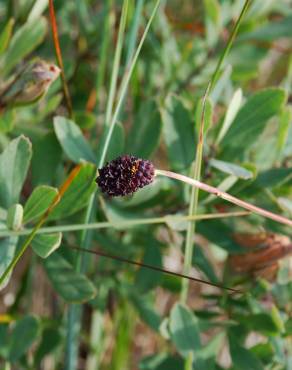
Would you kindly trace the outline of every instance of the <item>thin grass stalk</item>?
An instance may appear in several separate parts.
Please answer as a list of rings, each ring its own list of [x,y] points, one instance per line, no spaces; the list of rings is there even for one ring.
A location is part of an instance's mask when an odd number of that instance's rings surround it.
[[[114,101],[114,97],[116,96],[118,73],[120,69],[121,55],[125,32],[127,17],[129,5],[129,0],[125,0],[123,4],[122,12],[120,21],[117,41],[115,53],[114,58],[112,73],[109,93],[106,110],[105,123],[107,127],[110,123],[113,109]]]
[[[113,132],[124,98],[127,91],[128,86],[141,50],[149,30],[157,11],[160,4],[161,0],[157,0],[153,10],[144,31],[135,53],[128,70],[125,73],[121,83],[121,86],[118,93],[118,98],[116,107],[113,115],[111,121],[108,132],[100,159],[99,164],[99,169],[103,166]]]
[[[51,26],[55,52],[58,65],[61,71],[60,71],[63,89],[64,97],[69,117],[72,118],[73,114],[72,104],[66,79],[65,75],[63,62],[61,50],[59,40],[58,31],[55,13],[54,7],[53,0],[49,0],[49,9]]]
[[[79,336],[81,325],[82,307],[79,305],[73,304],[68,307],[67,335],[66,342],[65,370],[75,370],[77,367],[79,340]],[[114,100],[116,93],[118,72],[120,66],[122,46],[124,39],[125,28],[126,24],[129,0],[125,0],[123,5],[119,28],[118,37],[114,59],[113,69],[111,78],[109,96],[106,109],[105,125],[108,126],[111,120]],[[97,197],[96,196],[96,192],[91,195],[88,206],[86,210],[84,222],[86,226],[94,217],[95,206]],[[86,249],[91,243],[92,235],[87,229],[83,228],[80,237],[80,245]],[[83,272],[85,259],[81,250],[76,257],[75,266],[76,271]]]
[[[226,46],[223,51],[220,57],[215,70],[207,87],[203,99],[203,104],[199,132],[199,139],[196,152],[195,166],[193,172],[193,178],[196,180],[200,180],[201,174],[201,167],[203,151],[204,137],[204,130],[206,106],[206,101],[218,77],[222,65],[233,43],[243,18],[252,0],[246,0],[244,5],[232,31]],[[196,224],[195,222],[188,224],[185,248],[184,273],[188,274],[191,269],[194,245],[193,241],[195,232]],[[197,187],[193,187],[191,193],[189,211],[189,216],[197,213],[198,204],[199,188]],[[182,285],[181,298],[180,296],[182,302],[186,302],[187,298],[189,285],[187,280],[185,280]]]
[[[134,226],[139,226],[164,223],[167,224],[171,221],[174,222],[180,222],[184,221],[189,222],[195,220],[202,220],[219,219],[234,217],[241,217],[246,216],[250,214],[250,212],[244,211],[234,212],[220,213],[185,216],[168,215],[162,217],[146,218],[124,221],[119,221],[118,223],[112,222],[103,222],[83,224],[77,224],[57,226],[52,226],[41,228],[37,231],[37,234],[43,234],[60,232],[62,233],[75,231],[88,230],[94,230],[108,228],[116,228],[120,229],[125,228],[130,228]],[[17,231],[7,230],[9,229],[0,231],[0,237],[8,237],[29,235],[32,231],[32,229],[26,229]]]
[[[127,89],[131,77],[139,55],[150,27],[155,15],[161,0],[157,0],[153,11],[144,31],[143,35],[141,39],[128,71],[126,72],[122,81],[120,90],[118,94],[118,100],[113,114],[111,118],[109,128],[103,148],[101,156],[98,164],[99,168],[103,166],[109,146],[112,135]],[[71,305],[70,307],[73,312],[69,314],[67,327],[68,329],[68,333],[66,345],[66,366],[65,370],[75,370],[77,365],[78,334],[80,330],[81,311],[74,307],[76,305]],[[96,201],[96,191],[91,197],[86,211],[85,224],[88,224],[92,218]],[[87,247],[90,243],[90,234],[84,229],[81,235],[81,246]],[[78,255],[76,264],[79,270],[82,271],[82,255]],[[73,325],[76,329],[73,331]],[[79,327],[76,327],[79,324]]]

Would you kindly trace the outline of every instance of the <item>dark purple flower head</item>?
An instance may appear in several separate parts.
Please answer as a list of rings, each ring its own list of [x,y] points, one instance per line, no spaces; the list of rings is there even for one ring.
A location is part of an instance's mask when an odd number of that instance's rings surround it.
[[[102,192],[110,196],[123,196],[134,193],[139,189],[151,183],[154,179],[155,169],[153,164],[148,160],[140,159],[130,155],[119,156],[118,158],[107,163],[103,168],[99,169],[99,175],[96,180],[96,181]]]

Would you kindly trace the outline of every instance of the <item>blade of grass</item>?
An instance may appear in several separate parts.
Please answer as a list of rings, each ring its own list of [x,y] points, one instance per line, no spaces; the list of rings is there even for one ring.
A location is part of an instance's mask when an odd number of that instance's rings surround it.
[[[107,105],[106,109],[105,124],[107,126],[109,125],[111,120],[114,102],[114,99],[116,94],[118,75],[121,59],[121,55],[125,32],[127,17],[129,5],[129,1],[125,0],[123,4],[122,12],[119,27],[117,43],[115,52],[111,78],[110,87]]]
[[[124,75],[121,84],[118,94],[117,104],[110,123],[109,129],[104,145],[102,153],[100,159],[99,164],[99,168],[103,166],[110,142],[115,125],[122,106],[123,101],[129,84],[130,79],[133,73],[138,58],[143,45],[151,25],[161,1],[162,0],[157,0],[155,4],[154,8],[148,21],[140,41],[137,48],[130,65],[129,68]]]
[[[221,67],[233,43],[243,18],[252,0],[246,0],[239,16],[231,33],[228,41],[220,57],[214,72],[204,94],[203,101],[203,106],[199,131],[199,138],[196,153],[195,165],[191,176],[196,180],[200,181],[201,171],[201,167],[203,151],[204,137],[204,129],[206,106],[206,101],[214,85],[218,78]],[[184,273],[189,274],[192,266],[193,249],[194,249],[193,239],[194,237],[196,224],[191,222],[188,226],[186,237],[184,263]],[[198,205],[199,188],[193,186],[191,193],[189,209],[189,215],[193,215],[197,213]],[[182,285],[181,298],[180,296],[182,302],[186,302],[187,298],[189,285],[187,280],[184,280]]]
[[[110,120],[109,129],[101,155],[98,162],[98,166],[99,168],[103,166],[113,132],[129,83],[131,77],[141,50],[157,10],[161,0],[157,0],[155,6],[149,19],[143,34],[128,70],[124,74],[118,94],[117,103],[113,114]],[[79,306],[71,305],[69,311],[68,322],[67,327],[68,329],[66,347],[66,365],[65,370],[76,370],[77,358],[78,340],[80,329],[81,311]],[[86,211],[85,220],[85,224],[88,224],[93,218],[94,210],[97,197],[95,192],[91,197]],[[90,245],[90,234],[84,229],[81,235],[81,247],[87,247]],[[82,254],[77,256],[76,263],[77,270],[83,271],[84,258],[82,258]],[[109,100],[108,102],[109,106],[111,103]],[[109,107],[106,111],[110,111]],[[120,40],[124,38],[120,38]]]
[[[72,104],[66,79],[65,75],[63,62],[61,50],[59,41],[57,24],[56,19],[54,7],[53,0],[49,0],[49,6],[50,20],[54,45],[55,52],[58,65],[61,71],[61,73],[60,71],[62,83],[64,96],[67,108],[68,114],[69,117],[72,118],[73,114]]]
[[[68,307],[67,337],[66,340],[65,370],[74,370],[77,368],[79,336],[81,325],[82,306],[73,304]],[[121,59],[121,54],[126,24],[128,10],[129,0],[124,0],[119,28],[116,48],[111,78],[109,95],[106,108],[105,127],[109,126],[111,121],[114,100],[116,93],[118,73]],[[91,196],[85,215],[85,224],[88,224],[93,218],[96,201],[96,192]],[[86,248],[90,245],[92,234],[83,228],[80,237],[80,242],[81,246]],[[76,256],[75,267],[76,271],[83,273],[85,261],[82,251]],[[98,163],[103,164],[104,159]]]
[[[204,220],[229,218],[246,216],[250,214],[250,212],[244,211],[237,212],[217,213],[212,214],[192,215],[182,216],[168,215],[163,217],[149,218],[145,218],[126,221],[119,221],[118,223],[110,222],[104,222],[81,224],[77,224],[56,226],[52,226],[41,228],[37,231],[37,234],[41,234],[61,232],[68,232],[84,230],[91,230],[109,228],[129,228],[134,226],[138,226],[163,223],[168,224],[170,221],[175,222],[180,222],[185,221],[189,222],[195,220]],[[7,230],[0,230],[0,237],[4,237],[19,236],[29,235],[32,231],[32,229],[26,229],[17,231]]]

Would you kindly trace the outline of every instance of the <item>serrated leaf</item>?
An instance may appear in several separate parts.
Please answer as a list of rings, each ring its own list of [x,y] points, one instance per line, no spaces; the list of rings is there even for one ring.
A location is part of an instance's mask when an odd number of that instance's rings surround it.
[[[60,246],[62,238],[62,233],[60,232],[56,232],[58,233],[44,234],[40,234],[35,236],[31,244],[34,251],[34,252],[42,258],[46,258],[52,253]]]
[[[17,361],[20,358],[24,355],[38,337],[39,323],[37,319],[33,316],[27,316],[22,319],[16,322],[16,324],[11,334],[9,342],[9,350],[8,359],[13,362]]]
[[[77,272],[69,262],[60,255],[58,253],[54,253],[48,258],[44,262],[45,268],[47,272],[49,278],[54,288],[59,295],[66,301],[72,303],[80,303],[85,302],[93,298],[96,294],[96,290],[94,286],[90,280],[84,275]]]
[[[0,156],[0,205],[7,209],[13,204],[18,202],[20,192],[22,188],[27,172],[29,166],[32,153],[31,144],[28,138],[21,136],[10,142]]]
[[[71,183],[62,197],[60,201],[50,214],[49,220],[54,220],[62,218],[75,213],[86,206],[89,200],[90,196],[96,188],[96,185],[94,181],[96,176],[96,168],[93,164],[89,163],[83,163],[80,170]]]
[[[149,158],[154,151],[155,151],[159,144],[162,127],[161,117],[157,106],[154,101],[150,100],[142,104],[141,105],[140,109],[131,129],[128,135],[127,148],[127,152],[138,157],[143,158]]]
[[[245,180],[250,179],[253,177],[253,172],[249,171],[243,167],[229,162],[213,159],[212,158],[209,162],[210,165],[215,168],[223,172],[237,177]]]
[[[194,314],[186,307],[178,303],[172,309],[170,315],[169,328],[172,340],[176,348],[181,355],[185,357],[191,352],[194,353],[200,349],[201,345],[198,321]]]
[[[32,193],[28,199],[25,204],[24,211],[24,223],[32,221],[40,217],[49,207],[58,194],[58,189],[48,186],[43,185],[34,189]]]
[[[47,23],[45,18],[41,17],[36,20],[26,23],[21,27],[17,31],[13,36],[6,52],[3,56],[0,61],[0,68],[2,76],[7,75],[17,64],[40,44],[44,38],[47,30]]]
[[[167,147],[168,157],[172,168],[176,170],[181,170],[189,167],[194,159],[195,155],[196,142],[195,140],[193,124],[188,111],[177,97],[171,95],[166,98],[165,105],[161,110],[162,111],[163,131],[163,136]]]
[[[96,159],[94,154],[85,138],[84,137],[79,127],[72,121],[64,117],[58,116],[54,118],[54,126],[55,132],[61,146],[66,154],[70,159],[76,163],[80,163],[80,161],[85,160],[94,163]]]

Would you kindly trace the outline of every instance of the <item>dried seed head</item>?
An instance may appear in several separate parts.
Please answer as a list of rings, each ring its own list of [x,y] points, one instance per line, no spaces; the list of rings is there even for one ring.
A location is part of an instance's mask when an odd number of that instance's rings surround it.
[[[140,159],[129,155],[119,156],[118,158],[107,163],[103,168],[99,169],[99,175],[96,180],[97,184],[101,188],[102,192],[110,196],[123,196],[134,193],[139,189],[149,184],[153,181],[155,172],[154,165],[148,160]]]

